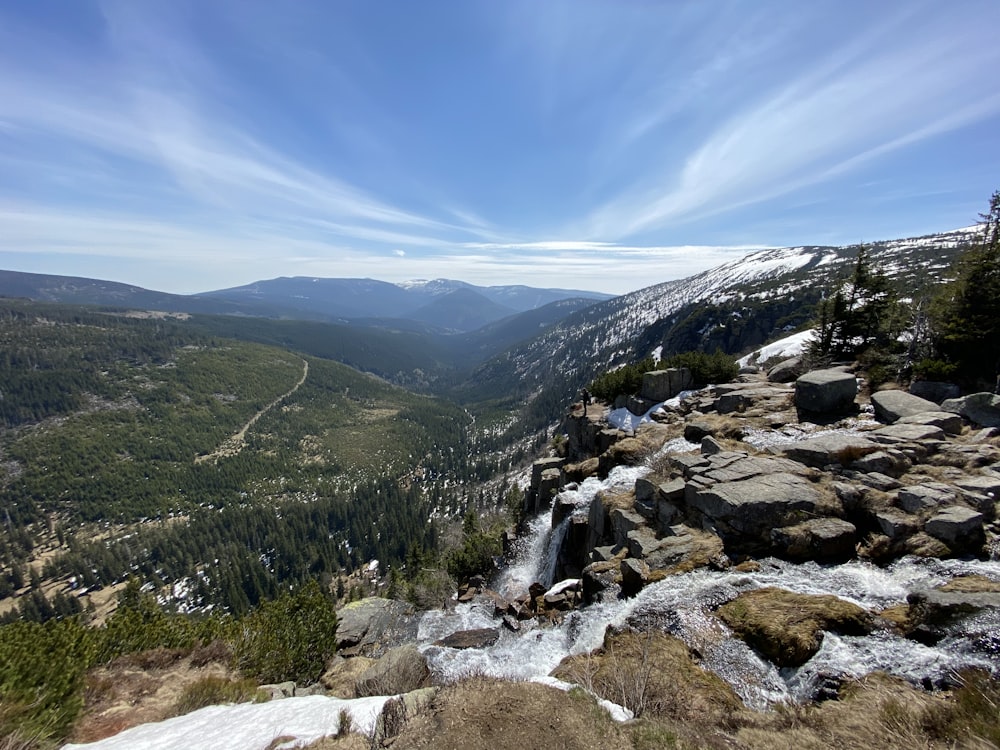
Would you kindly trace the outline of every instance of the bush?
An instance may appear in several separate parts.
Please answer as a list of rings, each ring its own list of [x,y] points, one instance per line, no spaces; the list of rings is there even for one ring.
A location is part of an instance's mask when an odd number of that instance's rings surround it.
[[[950,381],[956,374],[958,369],[957,365],[938,359],[927,358],[920,361],[914,366],[913,371],[915,379],[931,381]]]
[[[332,599],[322,591],[316,581],[311,581],[296,592],[284,594],[276,600],[265,603],[245,617],[234,647],[236,663],[243,675],[264,683],[292,681],[304,684],[315,682],[323,674],[328,660],[335,652],[337,621]]]
[[[687,368],[691,371],[694,382],[700,384],[713,384],[730,382],[737,376],[739,369],[733,358],[718,349],[712,354],[699,351],[682,352],[665,359],[661,364],[661,368]]]

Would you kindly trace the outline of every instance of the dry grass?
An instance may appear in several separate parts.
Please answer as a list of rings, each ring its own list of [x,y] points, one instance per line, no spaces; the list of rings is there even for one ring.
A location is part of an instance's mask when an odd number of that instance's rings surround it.
[[[238,680],[217,676],[207,676],[186,685],[174,705],[173,710],[174,715],[181,715],[207,706],[236,703],[263,702],[267,701],[267,695],[258,689],[255,681],[244,679]]]

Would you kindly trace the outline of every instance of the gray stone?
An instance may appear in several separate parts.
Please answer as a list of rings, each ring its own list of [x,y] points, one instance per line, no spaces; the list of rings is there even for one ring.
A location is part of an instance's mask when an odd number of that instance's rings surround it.
[[[967,507],[955,505],[944,508],[931,517],[925,525],[925,531],[931,536],[943,542],[956,551],[973,549],[982,545],[984,538],[983,523],[984,519],[983,515]]]
[[[639,592],[648,580],[649,574],[649,567],[644,561],[631,558],[626,558],[620,563],[621,583],[621,591],[624,596],[631,596]]]
[[[821,468],[831,464],[838,463],[846,456],[857,457],[877,450],[878,446],[869,439],[856,435],[832,434],[807,439],[775,447],[772,451],[783,455],[792,460],[811,466]]]
[[[940,428],[928,425],[898,423],[878,428],[868,433],[872,439],[890,443],[897,442],[923,442],[933,440],[945,440],[945,433]]]
[[[713,437],[707,436],[701,439],[701,451],[702,455],[715,455],[724,452],[725,450],[724,446]]]
[[[965,494],[967,493],[972,495],[983,496],[991,501],[995,501],[1000,500],[1000,476],[992,475],[994,476],[981,475],[964,478],[954,481],[954,485]]]
[[[631,557],[640,559],[644,559],[654,552],[660,546],[660,542],[652,530],[647,528],[641,528],[629,532],[627,536],[627,546]]]
[[[1000,395],[984,392],[972,394],[961,398],[947,400],[941,405],[944,410],[959,414],[969,421],[982,427],[1000,427]]]
[[[690,370],[686,368],[672,368],[644,373],[642,383],[641,396],[655,402],[665,401],[692,387],[693,379]]]
[[[898,420],[898,424],[912,424],[936,427],[942,429],[946,433],[954,435],[961,434],[963,423],[961,417],[955,413],[943,411],[933,412],[925,412],[903,417]]]
[[[939,623],[978,612],[984,609],[1000,608],[1000,593],[994,592],[971,593],[933,589],[925,589],[912,592],[906,597],[915,619],[925,623]]]
[[[670,456],[668,460],[672,468],[681,473],[688,478],[700,469],[707,468],[709,465],[705,457],[697,454],[683,453]]]
[[[870,473],[860,475],[860,479],[861,483],[868,487],[883,492],[888,492],[901,486],[900,482],[892,477],[876,472],[868,472]]]
[[[828,515],[838,504],[831,498],[827,498],[811,483],[797,474],[775,473],[736,482],[722,482],[694,492],[688,499],[689,505],[713,523],[728,546],[742,547],[744,541],[750,545],[768,536],[772,528],[796,524],[810,517]]]
[[[795,385],[795,406],[803,411],[824,414],[837,414],[851,411],[855,406],[855,398],[857,394],[857,382],[854,375],[837,369],[810,371],[797,379]]]
[[[610,512],[611,527],[613,535],[613,539],[616,546],[621,547],[627,546],[629,532],[645,526],[645,519],[639,514],[633,511],[620,508],[616,508]]]
[[[844,561],[854,556],[857,537],[857,529],[852,523],[836,518],[822,518],[810,520],[794,526],[772,530],[771,539],[781,555],[794,560],[815,560],[823,562]]]
[[[793,381],[802,374],[804,367],[802,358],[797,356],[785,360],[772,367],[767,373],[767,377],[768,381],[776,383],[788,383]]]
[[[369,597],[346,605],[337,612],[338,624],[336,637],[338,652],[347,655],[379,655],[389,648],[412,640],[416,637],[417,623],[410,605],[399,601],[375,597]]]
[[[939,404],[945,400],[959,397],[960,393],[959,386],[955,384],[937,381],[926,381],[918,380],[912,382],[909,388],[909,392],[914,395],[919,397]]]
[[[908,459],[897,451],[891,452],[883,450],[867,454],[850,463],[850,468],[866,473],[880,473],[892,476],[901,476],[911,465]]]
[[[955,497],[954,493],[943,490],[936,486],[924,485],[918,485],[902,488],[897,495],[900,507],[909,513],[920,513],[954,501]]]
[[[705,437],[713,434],[713,428],[711,424],[705,421],[693,421],[685,424],[684,431],[684,437],[686,441],[698,443]]]
[[[920,519],[915,516],[903,513],[892,508],[879,511],[875,515],[875,519],[884,535],[894,542],[900,541],[920,530]]]
[[[302,687],[296,686],[294,697],[306,697],[314,695],[327,695],[327,692],[323,684],[318,682],[311,685]]]
[[[592,562],[601,562],[611,560],[615,554],[615,547],[609,545],[605,546],[595,547],[591,553]]]
[[[941,411],[940,407],[935,403],[900,390],[885,390],[871,394],[871,402],[874,407],[876,419],[887,424],[892,424],[904,417],[929,412]]]
[[[495,644],[499,638],[499,630],[495,628],[478,628],[455,632],[437,641],[432,645],[456,649],[485,648]]]

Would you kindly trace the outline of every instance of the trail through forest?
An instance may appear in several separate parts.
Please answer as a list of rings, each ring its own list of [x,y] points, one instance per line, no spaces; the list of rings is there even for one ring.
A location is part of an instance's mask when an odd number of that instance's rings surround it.
[[[292,395],[301,387],[308,377],[309,369],[308,361],[303,358],[303,372],[301,377],[295,385],[287,392],[279,396],[251,417],[243,427],[227,439],[214,452],[195,457],[195,463],[200,463],[211,460],[216,461],[220,458],[238,455],[245,445],[245,436],[248,431],[262,416],[275,407],[282,401]]]

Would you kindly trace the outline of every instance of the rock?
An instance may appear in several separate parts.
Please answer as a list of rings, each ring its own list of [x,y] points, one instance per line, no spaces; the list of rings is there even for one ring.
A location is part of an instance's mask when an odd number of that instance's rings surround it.
[[[797,356],[785,360],[777,364],[767,371],[767,381],[775,383],[788,383],[797,379],[804,371],[804,365],[802,357]]]
[[[495,628],[479,628],[457,631],[437,641],[432,645],[456,649],[465,649],[472,648],[481,649],[495,644],[499,638],[499,630]]]
[[[1000,501],[1000,475],[994,475],[990,476],[984,475],[962,478],[953,482],[954,486],[959,489],[964,498],[986,515],[991,518],[995,511],[997,501]]]
[[[311,685],[302,687],[296,686],[294,697],[306,697],[314,695],[327,695],[327,691],[321,683],[315,683]]]
[[[867,434],[874,440],[892,443],[903,441],[921,443],[929,441],[937,441],[946,439],[944,431],[937,427],[929,425],[899,423],[878,428]]]
[[[799,377],[795,382],[795,406],[803,411],[822,414],[837,414],[849,412],[854,409],[857,392],[857,382],[854,375],[837,369],[811,371]]]
[[[714,437],[707,436],[701,439],[701,453],[704,455],[714,455],[723,452],[725,449],[723,445],[717,441]]]
[[[368,657],[358,656],[347,658],[337,654],[329,662],[320,682],[326,689],[328,694],[339,698],[348,699],[357,697],[355,687],[357,678],[377,661]]]
[[[984,540],[983,515],[967,507],[955,505],[940,510],[925,523],[925,532],[943,542],[955,551],[965,551],[974,550],[982,546]]]
[[[1000,395],[984,392],[973,394],[960,398],[946,400],[942,404],[943,409],[960,415],[969,421],[982,427],[1000,427]]]
[[[765,588],[746,592],[719,608],[716,613],[737,635],[780,667],[798,667],[810,659],[821,647],[824,631],[845,635],[866,635],[875,628],[875,618],[861,607],[834,596],[798,594],[775,588]]]
[[[754,375],[759,374],[760,371],[758,367],[754,366],[747,365],[739,368],[738,374],[743,375]]]
[[[503,625],[513,632],[518,632],[522,629],[518,618],[509,614],[502,615],[502,621]]]
[[[601,546],[593,549],[591,554],[593,562],[601,562],[611,560],[615,554],[615,547],[611,546]]]
[[[622,559],[620,566],[622,595],[626,597],[632,596],[638,593],[646,583],[649,577],[649,567],[644,561],[631,558]]]
[[[656,546],[649,551],[645,560],[651,571],[662,571],[669,574],[687,572],[700,568],[709,567],[716,569],[726,569],[729,565],[729,560],[725,554],[724,545],[720,537],[713,533],[683,526],[678,526],[671,529],[672,534],[657,541]]]
[[[869,472],[860,476],[861,483],[867,487],[883,492],[889,492],[900,487],[901,483],[892,477],[878,472]]]
[[[954,435],[961,434],[963,424],[961,417],[955,414],[941,410],[942,411],[920,413],[903,417],[898,420],[898,424],[912,424],[937,427],[946,433]]]
[[[640,395],[645,398],[655,402],[663,402],[676,396],[683,391],[691,388],[694,384],[691,372],[688,368],[673,368],[648,372],[643,375],[642,384]]]
[[[417,623],[411,606],[402,602],[376,597],[369,597],[346,605],[337,612],[337,650],[344,655],[379,655],[389,648],[412,640],[416,637]]]
[[[875,519],[883,534],[894,542],[899,542],[920,530],[921,523],[918,517],[889,508],[875,513]]]
[[[412,643],[387,651],[382,657],[357,678],[355,688],[357,697],[365,697],[379,695],[394,695],[418,689],[425,686],[431,677],[426,659]]]
[[[721,482],[689,493],[688,504],[690,508],[703,514],[726,544],[726,548],[737,552],[752,551],[763,543],[770,546],[770,529],[797,524],[812,517],[829,515],[839,509],[839,503],[823,494],[812,483],[798,475],[780,472],[735,482]]]
[[[257,689],[269,696],[269,700],[276,700],[295,697],[296,693],[296,683],[291,681],[280,683],[262,685]]]
[[[815,560],[821,562],[842,562],[855,556],[855,545],[857,541],[857,529],[852,523],[836,518],[823,518],[810,520],[793,526],[772,530],[771,537],[774,546],[780,550],[779,555],[794,560]]]
[[[696,443],[700,443],[702,438],[714,434],[714,429],[710,422],[702,420],[695,420],[697,421],[687,422],[684,427],[684,438],[689,442]]]
[[[990,591],[968,592],[933,589],[913,591],[906,597],[910,607],[910,623],[933,626],[942,624],[983,610],[1000,608],[1000,592]]]
[[[874,407],[876,419],[887,424],[892,424],[904,417],[929,412],[941,411],[941,407],[933,402],[900,390],[885,390],[871,394],[871,402]]]
[[[899,504],[906,512],[915,514],[930,510],[942,505],[954,502],[956,493],[948,490],[947,485],[933,484],[910,486],[900,489],[897,496]]]
[[[620,580],[620,562],[614,558],[608,561],[592,563],[583,569],[582,583],[584,602],[593,603],[601,601],[612,601],[616,599]]]
[[[807,439],[775,447],[770,450],[805,465],[820,468],[836,463],[847,464],[879,449],[878,445],[867,438],[855,435],[831,434]]]
[[[910,468],[911,464],[905,456],[897,451],[891,452],[882,450],[870,453],[850,463],[850,469],[867,473],[880,473],[897,477],[902,475]]]
[[[909,389],[910,393],[921,398],[940,404],[947,399],[957,398],[960,394],[960,390],[958,385],[944,382],[916,380],[911,383]]]
[[[620,547],[628,546],[628,533],[638,528],[645,526],[645,519],[639,514],[633,511],[619,508],[611,510],[610,516],[611,524],[615,546]]]

